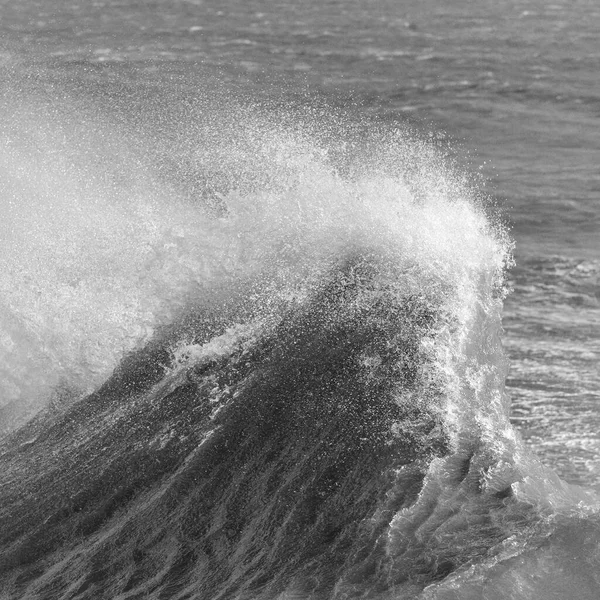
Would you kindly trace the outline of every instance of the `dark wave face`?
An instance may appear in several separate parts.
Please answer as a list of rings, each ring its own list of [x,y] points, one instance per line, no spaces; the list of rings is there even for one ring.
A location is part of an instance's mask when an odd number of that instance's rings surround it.
[[[56,194],[62,213],[41,203],[38,212],[28,212],[28,193],[46,201],[53,182],[52,158],[36,158],[41,186],[8,173],[19,208],[8,214],[17,225],[24,214],[47,236],[56,262],[37,268],[48,246],[31,237],[32,227],[11,230],[28,255],[15,255],[6,274],[27,272],[33,293],[23,288],[1,322],[18,356],[31,357],[31,377],[8,365],[2,373],[15,403],[33,391],[51,398],[46,408],[4,437],[0,451],[0,597],[51,599],[274,599],[427,598],[534,598],[597,598],[599,527],[596,496],[563,483],[528,455],[509,423],[504,386],[506,363],[500,341],[504,270],[510,262],[510,242],[486,214],[477,193],[427,145],[397,132],[373,135],[348,157],[346,144],[315,132],[329,125],[320,121],[307,131],[286,129],[248,111],[202,124],[203,135],[186,159],[205,193],[201,203],[182,199],[168,185],[146,200],[125,172],[141,162],[114,161],[107,180],[88,180],[89,190],[76,200]],[[17,126],[21,144],[6,154],[14,167],[32,162],[30,128]],[[104,150],[100,147],[92,158],[63,175],[73,183],[94,171]],[[35,123],[40,113],[18,110],[23,123]],[[105,217],[97,236],[88,235],[99,214]],[[33,309],[38,317],[38,329],[26,328]],[[69,236],[52,237],[69,222]],[[67,260],[66,245],[82,251]],[[122,147],[115,132],[110,152]],[[92,151],[94,137],[79,142]]]

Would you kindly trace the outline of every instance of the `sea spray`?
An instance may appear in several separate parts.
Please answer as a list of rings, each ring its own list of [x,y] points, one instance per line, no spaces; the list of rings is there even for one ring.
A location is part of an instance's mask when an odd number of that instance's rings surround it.
[[[167,323],[196,295],[236,279],[256,276],[279,280],[278,290],[294,289],[293,281],[320,274],[351,246],[383,247],[406,262],[418,261],[440,279],[459,276],[480,255],[498,273],[502,257],[493,236],[482,233],[489,225],[480,209],[474,209],[474,194],[427,144],[402,132],[384,133],[377,130],[358,141],[356,129],[318,111],[295,121],[289,116],[279,119],[233,103],[214,109],[204,98],[187,110],[187,123],[173,123],[175,130],[189,129],[179,146],[125,125],[118,127],[100,110],[95,113],[84,101],[63,97],[59,100],[38,93],[5,95],[2,104],[2,294],[2,406],[11,405],[12,415],[27,415],[44,405],[57,384],[88,393],[108,377],[124,354],[149,340],[160,325]],[[454,244],[456,228],[463,232],[460,244]],[[179,163],[174,176],[166,164]]]

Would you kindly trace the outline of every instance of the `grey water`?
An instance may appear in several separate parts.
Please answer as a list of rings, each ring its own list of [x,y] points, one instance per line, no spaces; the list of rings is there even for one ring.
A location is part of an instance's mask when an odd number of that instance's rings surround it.
[[[431,136],[474,176],[510,224],[517,262],[510,275],[513,291],[504,304],[504,342],[510,362],[507,391],[512,403],[512,420],[532,449],[567,481],[600,489],[600,368],[600,81],[597,74],[600,61],[600,7],[592,0],[496,0],[436,2],[432,0],[308,0],[303,2],[252,0],[156,0],[152,2],[52,0],[0,1],[0,60],[4,75],[2,94],[6,94],[16,75],[53,95],[63,86],[72,94],[100,95],[120,106],[119,89],[142,88],[158,95],[206,93],[211,81],[225,82],[248,97],[300,105],[314,100],[390,124],[409,124]],[[137,105],[123,110],[135,113]]]

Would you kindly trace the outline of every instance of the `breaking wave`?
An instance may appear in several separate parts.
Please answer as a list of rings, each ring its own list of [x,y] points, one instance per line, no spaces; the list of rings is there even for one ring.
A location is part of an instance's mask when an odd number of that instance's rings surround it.
[[[58,103],[18,96],[3,98],[0,155],[3,212],[0,263],[0,382],[4,436],[0,450],[0,578],[3,598],[175,598],[179,599],[480,598],[484,587],[488,598],[553,598],[598,596],[597,497],[564,483],[529,455],[508,420],[501,314],[512,243],[474,183],[453,166],[436,145],[404,130],[348,121],[319,108],[292,115],[230,103],[217,109],[208,99],[189,104],[171,139],[165,133],[169,120],[157,124],[157,137],[128,123],[115,124],[67,98]]]

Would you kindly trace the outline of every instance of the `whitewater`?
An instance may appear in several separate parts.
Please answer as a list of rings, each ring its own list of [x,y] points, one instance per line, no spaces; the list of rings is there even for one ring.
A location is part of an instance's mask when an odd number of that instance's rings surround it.
[[[230,89],[211,86],[173,111],[141,91],[125,100],[144,102],[144,117],[125,117],[116,105],[46,88],[10,68],[5,79],[13,82],[1,100],[0,381],[3,436],[0,443],[0,598],[320,600],[325,599],[529,599],[598,598],[599,578],[600,503],[594,492],[564,482],[527,448],[509,421],[510,401],[505,389],[508,363],[502,344],[502,309],[509,290],[514,247],[504,221],[479,177],[466,172],[435,139],[409,128],[351,114],[315,101],[295,108],[232,96]]]

